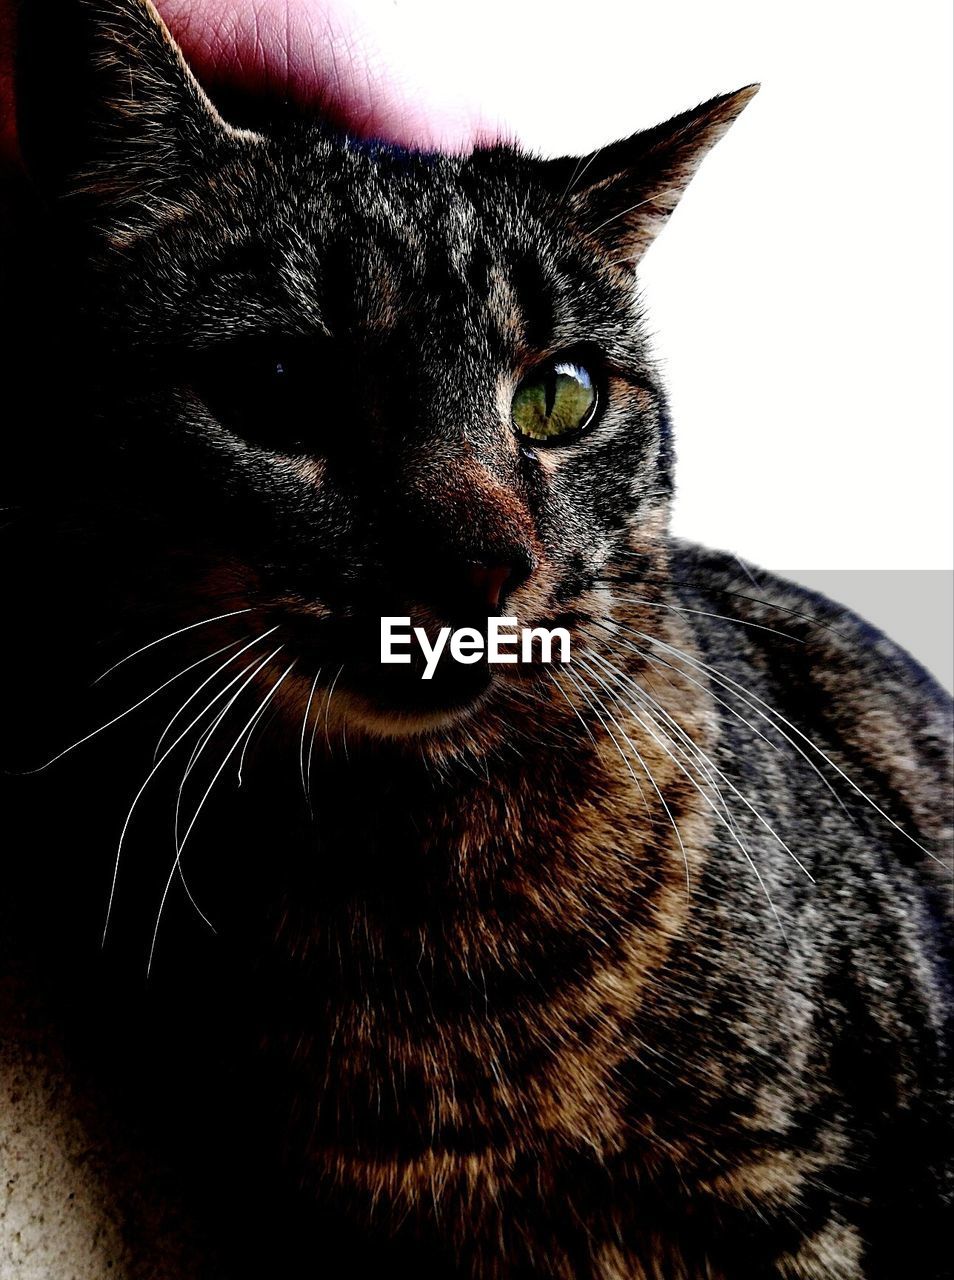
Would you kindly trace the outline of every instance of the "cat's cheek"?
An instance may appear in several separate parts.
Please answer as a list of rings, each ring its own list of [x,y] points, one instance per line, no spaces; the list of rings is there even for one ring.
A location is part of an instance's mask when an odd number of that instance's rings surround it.
[[[323,459],[308,455],[298,455],[276,454],[271,461],[274,469],[285,478],[296,481],[308,490],[313,492],[321,489],[327,474],[327,465]]]
[[[526,447],[522,450],[527,459],[534,463],[548,480],[552,481],[559,475],[561,468],[561,457],[559,452],[545,449],[535,449],[531,447]]]

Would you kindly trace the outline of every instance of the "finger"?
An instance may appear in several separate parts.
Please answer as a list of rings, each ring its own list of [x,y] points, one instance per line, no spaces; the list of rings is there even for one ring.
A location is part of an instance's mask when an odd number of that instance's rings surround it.
[[[389,0],[293,0],[158,0],[158,7],[198,77],[213,90],[218,85],[282,97],[307,110],[315,111],[355,134],[421,148],[460,151],[501,137],[501,129],[481,111],[475,94],[464,89],[453,52],[466,37],[466,23],[460,26],[460,12],[441,30],[435,13],[401,11]],[[0,160],[10,162],[16,155],[12,73],[13,1],[0,0]]]
[[[498,134],[460,84],[453,65],[454,29],[446,30],[445,48],[423,36],[419,10],[413,21],[392,3],[353,0],[159,0],[159,8],[198,76],[212,86],[218,83],[281,95],[300,106],[320,110],[337,123],[360,136],[374,136],[405,145],[448,150],[467,149]]]

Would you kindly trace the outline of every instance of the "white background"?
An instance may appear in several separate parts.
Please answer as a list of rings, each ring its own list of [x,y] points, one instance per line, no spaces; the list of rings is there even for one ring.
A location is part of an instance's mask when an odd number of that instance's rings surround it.
[[[739,553],[773,569],[948,569],[952,568],[951,237],[952,152],[951,85],[952,11],[950,0],[802,0],[798,4],[745,0],[573,0],[486,0],[478,9],[444,0],[367,0],[367,22],[390,42],[413,48],[404,60],[432,82],[442,75],[535,150],[547,153],[581,152],[642,128],[712,95],[757,80],[763,89],[705,164],[643,265],[642,281],[674,411],[678,456],[677,533]]]

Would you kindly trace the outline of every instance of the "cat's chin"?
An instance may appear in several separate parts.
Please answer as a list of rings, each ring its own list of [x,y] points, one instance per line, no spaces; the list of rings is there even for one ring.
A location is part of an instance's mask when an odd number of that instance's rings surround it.
[[[376,673],[363,680],[358,672],[335,694],[338,699],[337,715],[352,729],[357,729],[373,738],[386,739],[414,738],[445,735],[477,713],[486,704],[494,681],[485,667],[482,672],[468,672],[470,679],[436,680],[432,682],[379,679]]]
[[[483,699],[464,706],[442,711],[415,712],[408,710],[397,711],[389,708],[379,707],[363,699],[349,699],[346,717],[349,726],[356,727],[370,738],[388,740],[441,737],[451,733],[474,713]]]

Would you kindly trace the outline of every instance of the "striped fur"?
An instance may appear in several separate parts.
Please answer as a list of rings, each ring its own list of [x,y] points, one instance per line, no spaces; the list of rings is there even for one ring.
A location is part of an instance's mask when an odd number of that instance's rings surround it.
[[[296,119],[258,132],[227,126],[193,79],[151,6],[134,0],[61,0],[57,78],[37,89],[25,6],[22,134],[36,184],[35,244],[10,274],[27,316],[7,370],[35,396],[11,434],[9,498],[22,517],[7,546],[8,591],[31,626],[33,680],[11,692],[16,761],[58,753],[66,725],[90,728],[89,676],[116,663],[95,704],[112,712],[160,689],[121,742],[12,789],[33,824],[49,920],[38,933],[80,990],[88,1053],[127,1064],[109,1078],[140,1120],[169,1093],[175,1167],[216,1160],[225,1255],[214,1275],[262,1274],[251,1240],[259,1226],[272,1270],[315,1271],[329,1247],[312,1224],[348,1221],[389,1249],[416,1249],[418,1271],[488,1280],[871,1280],[938,1275],[950,1145],[949,982],[950,704],[904,653],[840,608],[722,555],[677,543],[667,531],[673,455],[665,395],[646,340],[633,268],[704,156],[754,93],[727,95],[583,160],[538,161],[504,145],[457,158],[403,152]],[[374,651],[382,612],[440,625],[469,566],[502,562],[521,568],[505,605],[526,625],[568,625],[575,655],[569,667],[447,670],[425,690],[414,671],[382,672]],[[508,421],[514,388],[539,362],[568,349],[595,368],[604,408],[594,427],[566,447],[527,449]],[[93,1013],[118,971],[141,972],[148,954],[160,994],[124,1001],[120,1026]],[[153,741],[178,707],[185,756],[139,800]],[[207,942],[169,863],[170,818],[181,774],[182,875],[220,930]],[[258,375],[276,352],[306,379],[292,413],[272,407]],[[306,1223],[285,1235],[280,1212],[235,1210],[242,1185],[284,1188]],[[227,714],[207,742],[186,733],[206,673]],[[138,798],[112,884],[115,831],[101,817],[127,789]],[[111,900],[105,960],[95,955],[104,884]],[[147,1247],[123,1263],[130,1277],[150,1275]],[[114,1180],[118,1215],[136,1192],[128,1175]],[[244,772],[240,793],[218,783],[218,765]]]

